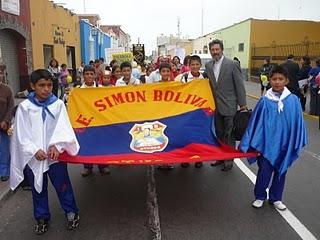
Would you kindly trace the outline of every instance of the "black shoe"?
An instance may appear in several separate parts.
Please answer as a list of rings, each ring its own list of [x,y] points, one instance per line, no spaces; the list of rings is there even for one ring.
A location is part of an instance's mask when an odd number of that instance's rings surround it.
[[[165,164],[163,165],[158,166],[158,170],[173,170],[174,168],[174,166],[173,165]]]
[[[203,165],[203,163],[201,162],[196,162],[195,164],[195,168],[201,168]]]
[[[181,167],[184,168],[186,168],[190,166],[190,164],[188,163],[181,163]]]
[[[78,213],[68,213],[67,218],[67,229],[69,230],[73,230],[77,228],[79,226],[80,218]]]
[[[8,181],[9,180],[9,176],[1,176],[0,180],[1,178],[1,181]]]
[[[210,164],[210,165],[214,167],[224,164],[224,161],[216,161]]]
[[[37,235],[41,235],[48,231],[49,226],[49,222],[48,220],[40,219],[41,220],[37,220],[37,225],[35,227],[35,232]]]
[[[221,171],[226,171],[224,172],[230,171],[233,167],[233,162],[225,162],[224,166],[221,168]]]

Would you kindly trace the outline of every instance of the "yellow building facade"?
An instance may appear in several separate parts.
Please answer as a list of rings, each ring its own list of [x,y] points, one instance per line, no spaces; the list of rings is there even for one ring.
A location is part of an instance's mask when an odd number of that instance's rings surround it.
[[[47,0],[30,0],[30,8],[31,30],[32,39],[33,59],[33,69],[43,68],[47,68],[50,60],[53,58],[57,59],[60,65],[63,63],[67,64],[67,67],[75,69],[80,65],[80,29],[78,17],[70,11]]]
[[[314,59],[320,56],[320,22],[297,20],[262,20],[249,18],[243,21],[219,30],[213,32],[198,38],[193,41],[193,54],[202,53],[211,40],[216,39],[222,40],[224,44],[224,55],[230,58],[236,57],[240,60],[242,68],[246,75],[257,74],[258,69],[263,65],[263,60],[267,57],[271,57],[271,62],[275,64],[283,62],[289,54],[293,54],[298,61],[303,56],[307,55]]]

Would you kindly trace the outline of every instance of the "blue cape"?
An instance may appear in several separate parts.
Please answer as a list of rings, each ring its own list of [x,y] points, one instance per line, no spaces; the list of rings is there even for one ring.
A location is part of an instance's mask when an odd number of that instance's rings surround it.
[[[298,99],[295,95],[291,94],[283,100],[284,108],[279,114],[277,102],[271,100],[266,97],[262,97],[258,102],[251,116],[248,126],[239,146],[242,152],[246,152],[249,150],[257,150],[262,156],[268,160],[281,176],[287,170],[298,157],[302,149],[307,143],[307,135],[300,103]],[[257,158],[248,159],[249,163],[255,162]]]

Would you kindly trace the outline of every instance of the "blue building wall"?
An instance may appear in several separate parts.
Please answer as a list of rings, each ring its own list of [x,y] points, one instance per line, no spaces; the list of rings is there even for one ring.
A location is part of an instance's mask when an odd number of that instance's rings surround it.
[[[103,33],[100,29],[98,29],[98,33],[94,36],[91,35],[93,42],[94,54],[94,58],[90,59],[90,43],[90,31],[92,35],[92,30],[94,27],[89,23],[83,20],[80,20],[80,29],[81,51],[81,59],[86,63],[84,64],[88,64],[90,60],[92,60],[98,59],[101,57],[105,58],[105,48],[110,48],[111,46],[111,37],[107,34]]]

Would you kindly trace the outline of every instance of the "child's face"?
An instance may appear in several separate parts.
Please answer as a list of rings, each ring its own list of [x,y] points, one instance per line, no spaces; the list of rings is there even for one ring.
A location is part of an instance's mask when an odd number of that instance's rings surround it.
[[[103,85],[108,85],[110,83],[111,77],[110,75],[103,75]]]
[[[122,73],[120,68],[118,68],[114,71],[114,75],[116,79],[118,79],[122,77]]]
[[[189,65],[191,73],[193,73],[198,74],[200,70],[201,66],[201,64],[197,61],[193,61],[195,60],[191,61],[190,61]]]
[[[163,81],[168,81],[170,80],[171,70],[168,68],[162,68],[160,72],[162,82]]]
[[[124,78],[124,79],[129,80],[130,80],[132,72],[132,69],[129,67],[124,67],[121,71]]]
[[[31,87],[35,92],[35,94],[38,100],[40,101],[44,101],[51,95],[53,86],[52,80],[43,79],[39,79],[35,84],[31,83]]]
[[[288,80],[284,75],[279,73],[274,73],[270,80],[270,84],[274,92],[281,92],[283,91],[286,84],[288,84],[289,81]]]
[[[92,86],[94,84],[95,74],[93,71],[86,71],[83,76],[85,84],[88,86]]]

